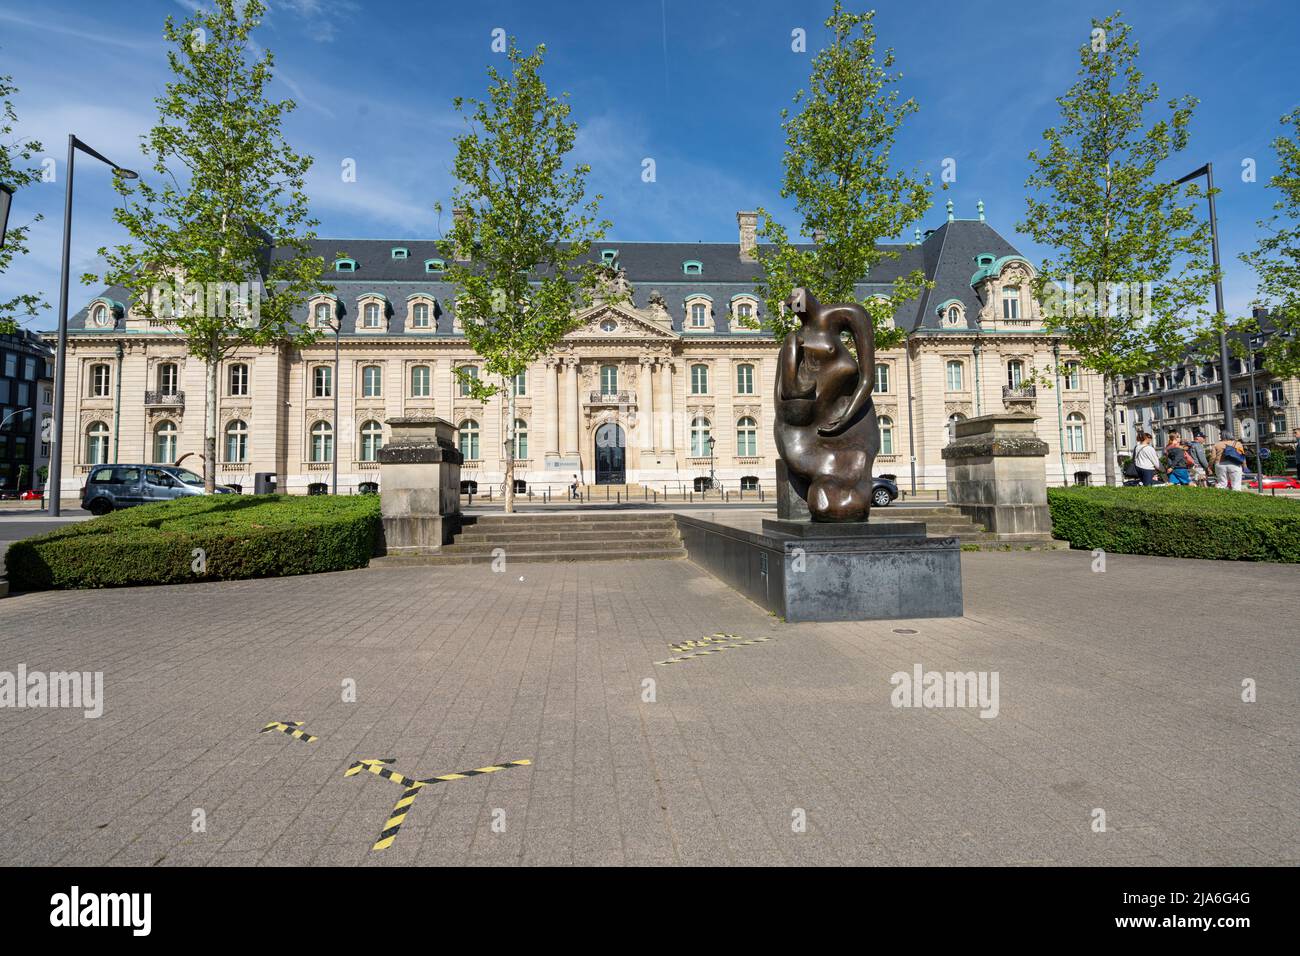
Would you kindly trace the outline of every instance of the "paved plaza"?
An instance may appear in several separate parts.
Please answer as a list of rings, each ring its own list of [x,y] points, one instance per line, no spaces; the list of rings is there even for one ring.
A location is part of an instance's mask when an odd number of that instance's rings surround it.
[[[381,568],[307,577],[120,590],[16,595],[0,601],[0,671],[103,671],[104,715],[93,720],[71,709],[0,709],[0,857],[11,864],[262,865],[507,864],[1298,864],[1296,568],[1111,555],[1102,574],[1086,552],[964,553],[966,618],[786,626],[685,560],[447,568]],[[998,709],[892,707],[890,676],[922,670],[998,673]],[[344,772],[362,758],[395,758],[391,770],[415,780],[525,758],[532,764],[422,787],[388,849],[371,850],[403,791],[392,779]],[[718,632],[762,641],[661,666],[674,645]],[[274,720],[299,721],[314,742],[260,729]],[[1258,700],[1242,702],[1245,679],[1256,682]]]

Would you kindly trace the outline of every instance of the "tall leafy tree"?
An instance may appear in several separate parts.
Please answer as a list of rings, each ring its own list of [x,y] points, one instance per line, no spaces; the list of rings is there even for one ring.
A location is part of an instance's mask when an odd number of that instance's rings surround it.
[[[1258,278],[1258,293],[1271,312],[1271,317],[1280,334],[1271,336],[1262,351],[1266,369],[1275,374],[1285,376],[1300,375],[1300,106],[1281,118],[1284,132],[1273,141],[1278,170],[1269,180],[1268,186],[1276,191],[1273,216],[1257,223],[1263,234],[1255,249],[1240,257],[1255,268]]]
[[[18,91],[9,75],[0,75],[0,184],[14,190],[16,207],[18,190],[39,182],[41,177],[39,168],[27,165],[43,149],[39,142],[23,138],[11,139],[18,121],[18,117],[12,98]],[[44,218],[38,214],[28,222],[20,225],[14,223],[15,209],[11,208],[9,225],[3,246],[0,246],[0,275],[4,274],[19,256],[29,253],[27,242],[31,225]],[[15,331],[19,318],[34,317],[45,304],[39,295],[34,293],[22,293],[0,303],[0,334]]]
[[[455,307],[468,343],[483,360],[486,375],[471,379],[458,369],[459,380],[481,401],[504,390],[507,402],[506,511],[513,511],[516,404],[515,377],[557,346],[564,335],[576,327],[575,311],[587,307],[608,271],[588,258],[592,243],[602,239],[610,223],[596,219],[601,195],[585,198],[588,165],[567,163],[577,135],[577,124],[569,119],[568,93],[553,98],[540,75],[546,47],[540,45],[530,54],[521,53],[512,37],[507,52],[509,74],[490,67],[487,100],[455,98],[454,107],[465,116],[468,130],[456,138],[454,205],[457,213],[442,247],[449,262],[445,274],[457,288]]]
[[[1196,322],[1213,278],[1208,222],[1197,218],[1205,196],[1195,182],[1184,188],[1173,182],[1188,169],[1161,165],[1184,151],[1196,100],[1188,95],[1161,103],[1158,85],[1146,82],[1137,65],[1139,45],[1119,13],[1092,21],[1092,32],[1080,48],[1078,79],[1058,100],[1061,122],[1043,132],[1044,148],[1031,152],[1026,217],[1016,228],[1053,251],[1041,261],[1035,292],[1044,302],[1044,324],[1077,351],[1084,366],[1104,376],[1105,475],[1108,485],[1116,482],[1115,407],[1117,378],[1175,359],[1185,346],[1185,334]]]
[[[269,94],[274,58],[269,51],[258,51],[249,39],[266,8],[260,0],[216,0],[211,10],[201,9],[179,24],[168,16],[164,29],[172,78],[157,101],[158,123],[142,139],[142,151],[152,158],[158,184],[116,182],[125,202],[114,214],[132,241],[99,252],[108,265],[104,276],[86,275],[86,280],[127,286],[139,314],[174,321],[186,339],[189,353],[205,365],[204,484],[210,492],[215,484],[218,373],[221,361],[237,349],[289,341],[308,343],[316,333],[295,321],[294,311],[310,294],[322,290],[323,260],[310,254],[316,221],[309,217],[303,179],[313,160],[290,149],[282,135],[283,118],[296,107],[292,100],[274,100]],[[272,245],[290,253],[270,258]]]
[[[903,302],[916,297],[927,284],[920,270],[896,278],[889,294],[858,299],[855,287],[875,265],[899,254],[879,243],[901,233],[931,207],[930,178],[892,169],[891,153],[902,122],[919,108],[913,99],[901,99],[893,49],[877,54],[873,12],[847,13],[838,0],[825,24],[835,39],[814,57],[808,88],[795,94],[794,110],[781,110],[786,139],[781,197],[793,200],[804,236],[817,240],[811,245],[793,243],[785,227],[760,208],[757,257],[763,273],[757,292],[766,304],[767,326],[781,339],[798,325],[794,317],[785,314],[782,304],[795,287],[808,287],[820,300],[830,302],[859,301],[873,318],[878,348],[900,343],[905,333],[892,326],[891,319]]]

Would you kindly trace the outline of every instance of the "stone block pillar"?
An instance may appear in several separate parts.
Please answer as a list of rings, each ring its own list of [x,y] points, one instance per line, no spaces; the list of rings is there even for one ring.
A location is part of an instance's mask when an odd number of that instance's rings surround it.
[[[387,419],[393,437],[379,450],[381,506],[385,550],[387,554],[408,555],[437,553],[444,544],[450,544],[460,527],[460,472],[463,459],[455,443],[455,427],[448,421],[434,417],[398,417]]]
[[[955,439],[941,451],[946,464],[948,502],[1003,539],[1010,541],[1036,541],[1050,538],[1052,527],[1046,495],[1045,457],[1049,446],[1035,434],[1036,415],[1017,412],[984,415],[959,421],[955,426]]]

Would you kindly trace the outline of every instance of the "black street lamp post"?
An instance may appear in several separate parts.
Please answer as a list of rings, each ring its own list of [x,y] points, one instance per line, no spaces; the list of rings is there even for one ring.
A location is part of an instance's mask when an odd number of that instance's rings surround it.
[[[50,516],[59,516],[61,512],[62,449],[68,313],[68,300],[73,189],[75,154],[78,149],[112,167],[116,175],[126,179],[138,179],[137,173],[119,166],[79,140],[74,134],[68,134],[62,252],[53,412],[53,425],[50,438],[50,462],[47,489],[51,490],[48,507]],[[120,364],[116,372],[120,381],[121,371]]]
[[[710,451],[710,468],[709,491],[715,487],[715,469],[714,464],[715,460],[714,453],[716,442],[716,438],[711,434],[707,441]]]

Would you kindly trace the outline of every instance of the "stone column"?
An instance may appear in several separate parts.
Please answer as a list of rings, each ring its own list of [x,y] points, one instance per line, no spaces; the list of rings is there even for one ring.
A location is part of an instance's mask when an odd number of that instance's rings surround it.
[[[566,404],[564,444],[564,456],[578,456],[579,409],[580,402],[579,389],[578,360],[574,358],[565,359],[565,383],[564,392]]]
[[[1051,538],[1052,525],[1046,494],[1045,459],[1049,446],[1035,434],[1036,415],[1021,413],[997,413],[961,420],[955,425],[956,439],[941,451],[945,460],[948,502],[1003,539],[1014,541],[1040,541]]]
[[[456,427],[442,418],[396,417],[385,420],[391,431],[391,439],[379,451],[381,493],[380,497],[384,552],[391,555],[413,555],[437,553],[444,544],[449,544],[460,527],[460,502],[459,489],[462,458],[455,444]]]
[[[640,359],[638,381],[638,409],[637,416],[639,439],[639,447],[644,451],[654,451],[654,440],[653,366],[651,358],[643,355]]]
[[[660,365],[660,399],[656,406],[660,411],[659,441],[661,454],[675,454],[675,437],[674,404],[672,374],[672,362],[663,360]]]
[[[559,394],[558,360],[546,359],[546,423],[546,457],[558,457],[560,449],[560,417]]]

